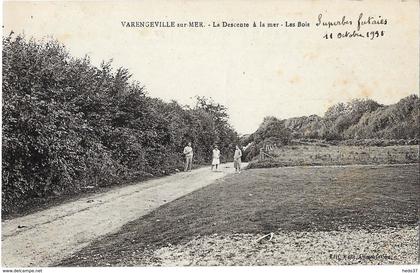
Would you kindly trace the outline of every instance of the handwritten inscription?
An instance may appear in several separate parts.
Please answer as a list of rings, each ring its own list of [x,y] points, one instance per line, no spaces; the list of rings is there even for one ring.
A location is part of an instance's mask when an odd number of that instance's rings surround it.
[[[324,39],[330,39],[357,38],[367,38],[371,40],[382,37],[385,35],[384,25],[385,27],[388,23],[388,19],[381,16],[367,16],[363,13],[360,13],[356,20],[343,16],[338,19],[326,19],[322,13],[318,15],[317,21],[315,25],[317,27],[323,27],[327,29],[326,33],[323,36]],[[367,27],[375,27],[375,29],[370,28],[366,30]]]

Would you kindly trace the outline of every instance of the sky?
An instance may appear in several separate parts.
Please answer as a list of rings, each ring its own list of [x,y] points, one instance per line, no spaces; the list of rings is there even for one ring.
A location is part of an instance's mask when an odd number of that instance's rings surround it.
[[[331,105],[357,98],[370,98],[384,104],[391,104],[408,95],[419,93],[419,1],[356,1],[241,1],[179,0],[171,1],[42,2],[5,2],[3,8],[3,33],[7,35],[11,31],[40,39],[49,36],[62,42],[73,56],[89,55],[96,66],[102,61],[113,59],[114,67],[126,67],[133,75],[132,79],[142,83],[150,96],[160,98],[166,101],[175,100],[182,104],[192,104],[195,95],[210,97],[228,107],[231,125],[241,134],[250,133],[256,130],[266,115],[284,118],[315,114],[322,115]],[[371,25],[362,27],[361,33],[372,30],[385,30],[384,36],[373,40],[362,38],[324,40],[323,34],[351,31],[356,27],[315,27],[319,13],[325,20],[338,21],[344,16],[356,22],[360,13],[369,16],[387,18],[387,25]],[[249,22],[310,22],[310,28],[215,28],[207,26],[213,22]],[[202,21],[206,24],[204,28],[124,28],[120,21],[172,21],[179,22]]]

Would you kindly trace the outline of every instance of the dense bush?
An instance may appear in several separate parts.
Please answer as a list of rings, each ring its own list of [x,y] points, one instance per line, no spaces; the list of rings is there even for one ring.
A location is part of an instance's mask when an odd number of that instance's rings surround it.
[[[254,133],[241,137],[240,142],[245,149],[243,157],[247,160],[251,160],[259,154],[259,149],[269,144],[286,144],[291,142],[295,144],[307,144],[314,140],[317,145],[387,146],[394,145],[418,145],[419,133],[419,111],[420,101],[417,95],[411,95],[392,105],[384,106],[370,99],[365,100],[357,99],[347,103],[340,103],[329,108],[323,117],[315,115],[280,120],[274,117],[266,117]]]
[[[286,128],[284,120],[280,120],[274,117],[266,117],[255,133],[253,135],[255,143],[259,143],[270,139],[270,143],[280,144],[287,144],[291,138],[291,134],[290,129]]]
[[[114,71],[110,62],[104,62],[98,67],[93,66],[88,58],[72,58],[64,46],[53,40],[43,41],[27,40],[20,36],[3,37],[3,87],[2,190],[2,212],[7,213],[32,198],[43,197],[59,194],[80,192],[84,187],[99,187],[173,172],[182,167],[183,156],[182,151],[187,142],[191,141],[194,148],[196,164],[210,161],[212,145],[218,144],[223,155],[230,157],[238,138],[237,133],[229,126],[225,107],[210,100],[202,97],[197,98],[197,105],[193,108],[182,106],[173,101],[169,103],[147,96],[144,87],[137,82],[130,81],[131,74],[123,67]]]
[[[345,132],[344,137],[347,139],[357,138],[356,139],[374,138],[393,139],[419,139],[419,112],[420,100],[415,94],[402,99],[398,103],[386,107],[382,107],[374,111],[368,112],[361,117],[359,122],[354,124]]]
[[[247,135],[241,138],[241,145],[248,148],[244,152],[246,159],[250,160],[259,153],[259,148],[271,143],[274,135],[281,135],[283,140],[283,144],[291,141],[296,143],[296,139],[307,143],[311,140],[321,141],[333,145],[350,145],[381,146],[414,144],[418,144],[419,134],[419,126],[420,118],[419,111],[420,101],[417,95],[411,95],[394,104],[387,106],[381,105],[374,101],[369,99],[365,100],[357,99],[346,104],[340,103],[329,108],[323,117],[312,115],[308,117],[299,117],[282,120],[272,117],[266,117],[258,129],[253,134]],[[282,141],[273,141],[280,144]]]
[[[368,99],[364,100],[360,99],[356,99],[346,104],[340,103],[329,108],[326,112],[323,119],[325,126],[325,131],[321,134],[321,138],[329,140],[334,140],[345,139],[346,130],[353,125],[358,123],[362,116],[368,113],[372,112],[382,106],[375,101]]]
[[[419,121],[419,98],[414,94],[402,99],[397,103],[392,105],[386,106],[381,105],[372,100],[354,100],[346,104],[339,104],[332,107],[325,113],[323,120],[326,129],[324,134],[321,134],[320,138],[328,140],[374,139],[419,139],[418,127]]]
[[[292,136],[290,129],[286,128],[284,120],[280,120],[274,117],[265,117],[262,123],[256,131],[252,134],[241,138],[240,141],[241,145],[245,147],[243,154],[243,158],[247,161],[252,160],[252,158],[259,154],[260,148],[264,148],[268,145],[272,146],[279,145],[279,146],[288,144]]]

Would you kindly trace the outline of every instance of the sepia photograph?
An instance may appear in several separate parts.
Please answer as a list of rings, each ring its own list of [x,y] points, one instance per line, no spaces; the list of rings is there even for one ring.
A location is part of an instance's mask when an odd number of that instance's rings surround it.
[[[305,0],[301,1],[193,0],[139,1],[3,1],[2,27],[1,266],[3,272],[32,273],[62,269],[76,271],[97,268],[96,272],[113,269],[142,271],[157,267],[178,270],[194,267],[260,270],[270,268],[279,271],[297,268],[306,272],[323,269],[417,273],[419,261],[419,209],[420,183],[419,162],[420,110],[419,89],[419,4],[417,0],[397,1]]]

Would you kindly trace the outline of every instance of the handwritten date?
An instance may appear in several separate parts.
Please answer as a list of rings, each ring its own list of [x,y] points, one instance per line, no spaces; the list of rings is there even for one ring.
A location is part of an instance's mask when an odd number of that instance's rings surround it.
[[[355,30],[353,31],[348,31],[333,33],[326,33],[323,37],[323,38],[328,40],[335,39],[356,38],[366,38],[370,40],[374,40],[374,39],[382,37],[385,35],[385,31],[381,30],[362,32],[360,32]]]

